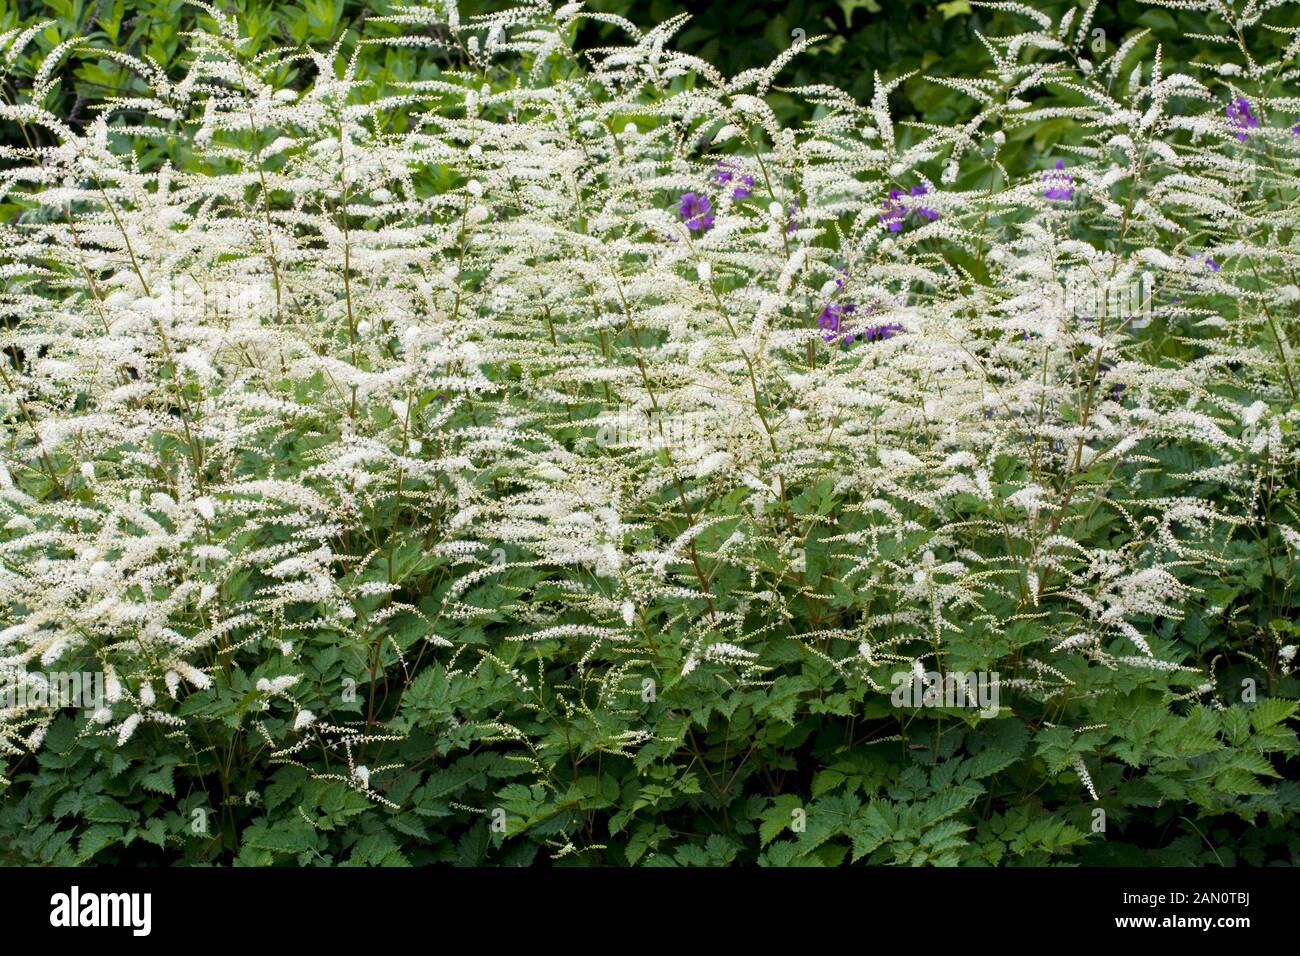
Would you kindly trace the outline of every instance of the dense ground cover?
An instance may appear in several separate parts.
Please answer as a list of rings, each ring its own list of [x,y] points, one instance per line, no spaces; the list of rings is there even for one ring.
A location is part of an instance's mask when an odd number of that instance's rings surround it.
[[[443,3],[317,10],[199,7],[190,21],[144,5],[98,5],[91,54],[26,18],[0,37],[8,137],[0,178],[0,417],[0,780],[0,854],[6,862],[823,864],[1294,864],[1300,851],[1296,762],[1298,319],[1296,5],[1186,3],[1121,19],[1127,5],[926,9],[913,22],[974,41],[950,70],[918,53],[928,77],[850,69],[847,94],[823,78],[904,31],[886,24],[808,48],[817,31],[732,76],[677,45],[685,21],[653,6],[639,24],[597,5],[539,3],[487,13]],[[929,673],[979,675],[982,706],[898,692]],[[93,707],[58,707],[47,682],[69,671],[103,677]],[[1144,29],[1177,34],[1171,56]],[[804,5],[813,27],[835,12]],[[855,19],[873,4],[834,6]]]

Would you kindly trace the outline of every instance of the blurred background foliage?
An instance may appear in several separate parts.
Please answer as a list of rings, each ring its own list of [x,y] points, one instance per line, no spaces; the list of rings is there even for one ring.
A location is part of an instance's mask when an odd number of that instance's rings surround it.
[[[729,74],[769,63],[790,45],[796,30],[826,39],[789,65],[781,78],[787,86],[826,83],[845,89],[864,103],[871,97],[877,73],[882,81],[913,73],[890,99],[898,119],[945,123],[971,110],[974,102],[926,78],[944,75],[979,75],[991,62],[979,38],[1020,32],[1028,21],[1021,15],[963,0],[786,0],[779,2],[682,3],[671,0],[588,0],[589,9],[623,15],[643,28],[686,12],[691,18],[677,38],[677,47],[707,59]],[[51,21],[16,58],[9,43],[0,52],[4,97],[10,102],[26,100],[41,62],[63,41],[80,36],[82,43],[65,52],[54,74],[61,81],[46,106],[76,125],[84,124],[108,98],[144,93],[144,82],[126,67],[101,54],[111,48],[152,59],[174,77],[182,75],[188,52],[186,33],[210,18],[201,8],[181,0],[0,0],[0,33]],[[236,12],[254,53],[280,48],[327,47],[342,35],[344,49],[350,51],[358,40],[401,33],[400,28],[375,21],[398,6],[398,0],[213,0],[218,8]],[[1139,0],[1104,0],[1096,11],[1087,41],[1092,59],[1099,59],[1137,32],[1150,31],[1131,53],[1134,63],[1161,44],[1166,68],[1217,62],[1226,52],[1196,34],[1220,33],[1206,22],[1206,14],[1152,6]],[[360,54],[360,75],[373,82],[375,95],[399,82],[429,78],[460,65],[456,51],[367,45]],[[283,84],[302,88],[310,84],[314,68],[309,61],[287,60],[281,68]],[[585,20],[577,39],[582,47],[597,47],[615,40],[615,29]],[[782,121],[796,120],[803,104],[778,89],[769,98]],[[1036,0],[1029,5],[1057,20],[1072,6],[1085,9],[1088,0]],[[508,0],[461,0],[461,20],[509,5]],[[1278,27],[1300,27],[1300,4],[1269,12],[1269,22]],[[8,123],[0,128],[2,142],[22,143],[23,131]],[[1276,31],[1274,41],[1280,50],[1288,36]],[[1051,125],[1043,125],[1038,137],[1051,137]]]
[[[1021,33],[1031,22],[1025,16],[962,0],[801,0],[791,2],[685,4],[663,0],[589,0],[589,8],[622,14],[638,24],[659,22],[679,12],[690,12],[693,18],[679,36],[679,48],[706,58],[729,73],[767,64],[791,44],[792,31],[804,29],[809,37],[826,34],[826,40],[790,65],[783,77],[788,85],[828,83],[850,92],[861,102],[871,99],[876,71],[884,81],[915,72],[891,100],[899,118],[945,123],[965,111],[961,98],[951,90],[927,81],[926,76],[974,76],[986,71],[992,61],[978,37]],[[1132,63],[1148,58],[1159,44],[1169,73],[1174,65],[1219,62],[1228,58],[1223,47],[1194,34],[1223,34],[1222,26],[1211,27],[1206,14],[1160,8],[1141,0],[1103,0],[1095,11],[1086,43],[1094,63],[1137,32],[1151,31],[1130,53]],[[1026,0],[1025,5],[1058,21],[1074,6],[1076,28],[1089,0]],[[1275,26],[1300,26],[1300,7],[1271,11],[1267,20]],[[1275,48],[1281,50],[1289,38],[1275,34]]]

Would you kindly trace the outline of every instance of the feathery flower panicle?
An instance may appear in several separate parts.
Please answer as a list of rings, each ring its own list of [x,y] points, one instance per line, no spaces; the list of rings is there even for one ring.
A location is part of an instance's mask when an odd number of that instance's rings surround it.
[[[277,65],[250,54],[231,15],[196,30],[185,76],[144,69],[141,93],[82,126],[47,112],[54,95],[0,105],[0,118],[41,129],[6,155],[6,203],[24,214],[0,225],[6,255],[0,292],[0,750],[8,761],[75,731],[130,753],[178,740],[192,753],[272,753],[293,776],[410,804],[434,772],[461,781],[466,752],[489,783],[456,784],[460,806],[518,791],[559,847],[591,842],[552,801],[570,787],[573,754],[620,754],[679,769],[680,716],[708,695],[753,694],[767,721],[821,719],[779,689],[810,684],[874,707],[888,699],[889,668],[939,670],[983,647],[995,656],[1003,707],[1081,727],[1107,724],[1126,668],[1162,699],[1169,675],[1202,670],[1181,627],[1208,627],[1207,583],[1266,553],[1285,576],[1300,540],[1279,489],[1300,466],[1291,319],[1299,293],[1277,224],[1294,221],[1300,171],[1284,133],[1275,159],[1225,137],[1221,97],[1159,60],[1136,66],[1137,40],[1081,68],[1089,13],[1069,25],[1012,3],[1024,31],[988,38],[989,73],[950,80],[975,103],[1014,88],[974,122],[897,125],[885,80],[866,104],[824,86],[789,89],[813,117],[784,126],[766,102],[789,58],[733,79],[672,48],[680,18],[639,32],[608,18],[609,44],[576,56],[569,28],[581,8],[527,5],[460,20],[454,5],[412,2],[391,12],[392,46],[430,35],[469,63],[395,91],[366,84],[360,53],[315,53],[303,90],[276,90]],[[73,718],[50,706],[7,707],[4,695],[74,661],[111,677],[109,693]],[[1072,166],[1005,149],[1008,135],[1049,118],[1067,129]],[[717,128],[745,138],[745,154],[700,168],[699,137]],[[130,145],[143,136],[173,141],[190,159],[177,169]],[[1114,786],[1110,731],[1096,730],[1097,780]],[[1227,108],[1238,141],[1260,123],[1241,97]],[[423,748],[403,778],[378,763]],[[1295,643],[1268,645],[1290,667]]]

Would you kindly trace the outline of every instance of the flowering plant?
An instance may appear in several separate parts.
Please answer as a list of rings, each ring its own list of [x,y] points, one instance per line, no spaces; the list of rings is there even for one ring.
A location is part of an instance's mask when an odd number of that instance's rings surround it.
[[[1295,106],[1250,54],[1251,25],[1223,25],[1245,72],[1208,74],[1132,58],[1129,43],[1094,64],[1085,43],[1093,6],[1057,21],[1023,6],[1024,32],[988,39],[989,76],[947,79],[977,104],[960,124],[896,126],[885,81],[865,105],[824,86],[786,91],[816,105],[815,119],[783,127],[766,100],[803,39],[769,67],[730,77],[671,46],[680,18],[644,31],[614,17],[539,1],[462,21],[454,3],[411,3],[390,17],[393,43],[446,43],[463,64],[374,96],[344,48],[306,54],[315,79],[303,90],[276,85],[276,58],[245,55],[238,21],[214,7],[179,81],[124,52],[114,58],[149,81],[152,95],[119,101],[81,130],[46,109],[42,84],[0,116],[40,135],[5,151],[0,390],[0,689],[28,687],[53,669],[103,672],[104,698],[86,712],[24,702],[0,709],[0,833],[16,858],[64,863],[129,858],[140,840],[187,861],[507,862],[926,863],[1221,861],[1245,822],[1263,821],[1239,851],[1251,863],[1294,855],[1295,765],[1298,515],[1295,198],[1300,182]],[[980,712],[890,699],[895,674],[995,673],[999,703]],[[1049,122],[1069,125],[1053,169],[1007,167],[1001,150]],[[184,141],[190,162],[150,166],[123,145],[126,136]],[[577,56],[575,26],[599,16],[625,30],[624,42]],[[1079,314],[1062,294],[1069,281],[1091,282],[1107,307]],[[1177,835],[1125,841],[1123,823]],[[629,412],[647,425],[602,439]],[[1113,292],[1145,290],[1118,310]]]

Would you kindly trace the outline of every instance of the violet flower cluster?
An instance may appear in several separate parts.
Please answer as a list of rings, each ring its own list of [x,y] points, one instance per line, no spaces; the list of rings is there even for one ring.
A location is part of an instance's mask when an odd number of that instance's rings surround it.
[[[892,322],[861,325],[848,324],[858,310],[857,304],[852,302],[839,303],[831,301],[824,306],[817,319],[817,324],[823,331],[822,339],[828,343],[839,342],[848,345],[860,338],[868,342],[890,338],[904,330],[901,324]],[[841,268],[835,283],[837,289],[843,289],[847,275],[847,269]],[[864,310],[868,314],[875,312],[876,307],[874,303]]]
[[[1236,138],[1244,143],[1248,137],[1248,130],[1259,128],[1258,119],[1253,115],[1249,101],[1243,97],[1238,97],[1227,106],[1226,110],[1230,123],[1237,128]]]
[[[904,201],[905,195],[900,189],[893,189],[886,200],[882,203],[882,211],[878,217],[890,232],[900,232],[910,209]],[[918,203],[910,208],[920,219],[931,223],[939,217],[938,211]],[[912,187],[910,191],[910,197],[920,197],[928,194],[929,190],[923,183]]]
[[[1046,171],[1042,175],[1042,181],[1045,187],[1043,194],[1046,198],[1054,200],[1068,200],[1072,199],[1074,191],[1072,175],[1067,171],[1063,160],[1057,159],[1053,170]]]
[[[721,160],[717,163],[713,177],[715,182],[722,186],[726,186],[734,182],[738,184],[732,189],[732,199],[738,199],[749,198],[752,194],[755,180],[752,174],[742,172],[740,167],[732,161],[726,160]]]
[[[701,193],[687,192],[680,196],[678,210],[680,216],[691,231],[706,231],[714,226],[715,216],[711,211],[711,203],[707,196]]]

